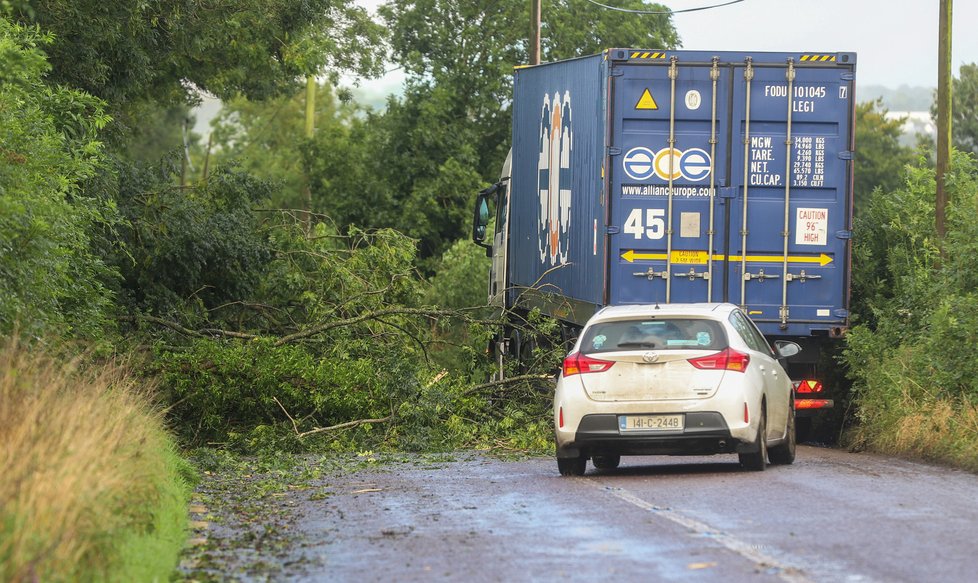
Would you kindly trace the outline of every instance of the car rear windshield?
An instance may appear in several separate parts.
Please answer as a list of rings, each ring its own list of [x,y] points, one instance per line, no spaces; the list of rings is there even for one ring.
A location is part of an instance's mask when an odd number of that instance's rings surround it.
[[[581,351],[587,353],[655,349],[676,349],[721,350],[727,347],[727,339],[720,323],[711,320],[691,318],[656,318],[605,322],[594,324],[586,331],[581,346]]]

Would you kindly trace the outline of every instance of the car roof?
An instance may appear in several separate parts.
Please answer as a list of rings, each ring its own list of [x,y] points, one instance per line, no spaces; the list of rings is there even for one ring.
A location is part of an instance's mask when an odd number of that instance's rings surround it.
[[[595,314],[588,323],[635,318],[658,317],[705,317],[713,319],[726,319],[730,312],[737,309],[735,305],[728,303],[677,303],[673,304],[636,304],[605,307]]]

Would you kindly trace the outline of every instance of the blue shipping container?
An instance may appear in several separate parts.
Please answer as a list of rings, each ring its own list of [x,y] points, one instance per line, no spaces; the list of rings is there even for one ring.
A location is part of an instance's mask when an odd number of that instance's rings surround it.
[[[776,336],[838,335],[847,327],[850,277],[855,53],[764,53],[611,49],[599,55],[518,69],[515,74],[508,258],[509,306],[539,306],[555,317],[581,325],[598,307],[617,304],[727,301],[744,306],[765,334]]]

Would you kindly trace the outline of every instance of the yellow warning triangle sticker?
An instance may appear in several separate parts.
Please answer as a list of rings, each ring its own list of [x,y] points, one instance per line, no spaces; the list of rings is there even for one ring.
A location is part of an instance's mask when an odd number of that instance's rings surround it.
[[[637,104],[636,103],[635,109],[640,110],[657,110],[658,106],[656,102],[652,96],[650,91],[647,87],[643,93]]]

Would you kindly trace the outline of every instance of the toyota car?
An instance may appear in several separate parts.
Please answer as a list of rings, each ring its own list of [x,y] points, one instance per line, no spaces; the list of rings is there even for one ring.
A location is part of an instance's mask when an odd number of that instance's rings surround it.
[[[737,454],[744,469],[763,470],[767,464],[791,464],[795,456],[795,428],[792,384],[779,360],[797,354],[800,348],[793,342],[779,341],[772,347],[740,308],[731,304],[669,304],[605,307],[590,319],[564,362],[555,392],[554,409],[558,469],[562,475],[584,475],[589,458],[596,469],[616,469],[623,455],[688,455]]]

